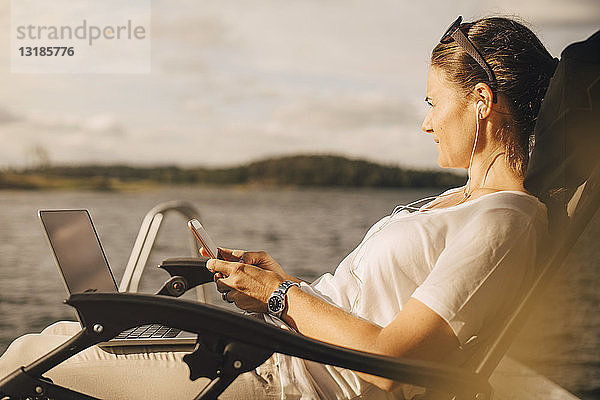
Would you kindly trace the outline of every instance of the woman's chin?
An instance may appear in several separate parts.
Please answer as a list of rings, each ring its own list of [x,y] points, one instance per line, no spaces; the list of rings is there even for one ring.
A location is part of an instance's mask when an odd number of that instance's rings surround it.
[[[449,164],[448,164],[447,160],[443,159],[442,157],[438,156],[437,163],[439,167],[444,168],[450,168]]]
[[[444,168],[448,168],[457,169],[464,168],[463,166],[456,162],[445,157],[444,157],[440,154],[439,154],[437,159],[437,163],[439,167]]]

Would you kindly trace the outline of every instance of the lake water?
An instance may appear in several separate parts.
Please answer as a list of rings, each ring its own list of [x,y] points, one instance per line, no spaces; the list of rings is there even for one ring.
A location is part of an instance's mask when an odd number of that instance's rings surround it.
[[[170,187],[134,192],[3,191],[0,197],[0,354],[12,340],[25,333],[37,332],[55,320],[75,318],[71,308],[60,303],[66,296],[36,214],[39,208],[89,208],[117,281],[121,278],[142,219],[146,212],[158,203],[170,200],[187,200],[199,210],[205,227],[217,243],[223,247],[266,250],[290,272],[306,280],[312,280],[324,272],[333,271],[342,258],[359,242],[369,226],[401,204],[432,194],[433,190],[315,189],[201,188]],[[597,216],[568,261],[568,272],[559,277],[543,298],[544,306],[537,309],[511,350],[513,356],[584,398],[597,398],[600,385],[600,316],[598,312],[600,277],[599,269],[600,247],[597,243],[600,220]],[[187,246],[189,235],[183,216],[175,215],[166,217],[139,291],[153,292],[169,275],[152,267],[165,258],[190,254]]]

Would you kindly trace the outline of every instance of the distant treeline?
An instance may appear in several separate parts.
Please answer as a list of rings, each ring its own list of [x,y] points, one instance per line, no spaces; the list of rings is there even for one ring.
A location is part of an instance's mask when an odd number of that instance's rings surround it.
[[[464,184],[465,177],[453,173],[434,171],[406,169],[394,166],[386,166],[362,160],[352,160],[344,157],[327,155],[301,155],[256,161],[247,165],[228,168],[182,168],[174,166],[139,167],[121,165],[49,166],[0,174],[0,187],[10,187],[11,183],[17,187],[28,187],[27,181],[36,187],[36,182],[52,181],[54,179],[87,182],[95,189],[110,189],[112,183],[154,182],[164,184],[249,184],[283,186],[336,186],[359,187],[449,187]]]

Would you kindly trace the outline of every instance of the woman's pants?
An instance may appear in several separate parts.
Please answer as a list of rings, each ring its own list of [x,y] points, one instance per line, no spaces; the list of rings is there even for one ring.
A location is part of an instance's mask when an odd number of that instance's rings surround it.
[[[189,369],[181,358],[192,350],[183,351],[181,346],[157,346],[118,347],[104,348],[93,346],[75,355],[44,374],[58,384],[89,395],[105,399],[193,399],[209,381],[205,377],[194,381],[189,380]],[[16,369],[31,362],[55,348],[70,338],[81,329],[79,323],[62,321],[51,325],[38,334],[28,334],[15,340],[0,359],[0,379]],[[240,375],[219,398],[223,399],[281,399],[281,387],[276,357],[273,356],[256,370]]]

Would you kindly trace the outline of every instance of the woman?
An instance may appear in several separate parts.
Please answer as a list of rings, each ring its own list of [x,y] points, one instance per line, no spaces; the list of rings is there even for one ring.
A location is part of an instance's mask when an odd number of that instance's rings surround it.
[[[528,158],[529,142],[538,109],[556,63],[531,31],[513,20],[502,18],[486,18],[463,25],[459,17],[432,52],[425,102],[431,106],[421,128],[432,136],[438,148],[438,163],[442,167],[467,169],[469,178],[465,187],[447,191],[410,214],[406,205],[372,226],[359,246],[342,261],[334,275],[326,274],[310,285],[287,274],[268,254],[221,249],[223,260],[212,259],[208,263],[224,299],[247,311],[264,313],[267,320],[277,323],[280,319],[301,334],[342,346],[392,356],[444,361],[454,365],[469,365],[477,361],[491,337],[536,275],[536,248],[546,235],[546,208],[522,187]],[[56,368],[54,380],[103,397],[162,396],[152,377],[161,376],[172,397],[182,398],[199,389],[186,381],[186,371],[175,352],[117,356],[104,354],[100,349],[91,349]],[[397,387],[392,381],[346,370],[276,355],[254,374],[243,374],[224,395],[234,399],[241,394],[255,398],[280,397],[280,386],[287,398],[411,398],[409,387]],[[7,372],[18,364],[55,346],[71,328],[63,324],[49,328],[45,333],[18,339],[1,359],[0,372]],[[102,393],[97,382],[81,383],[81,378],[124,383]],[[84,374],[69,362],[94,368],[94,372]],[[132,374],[139,377],[144,385],[131,385]]]

